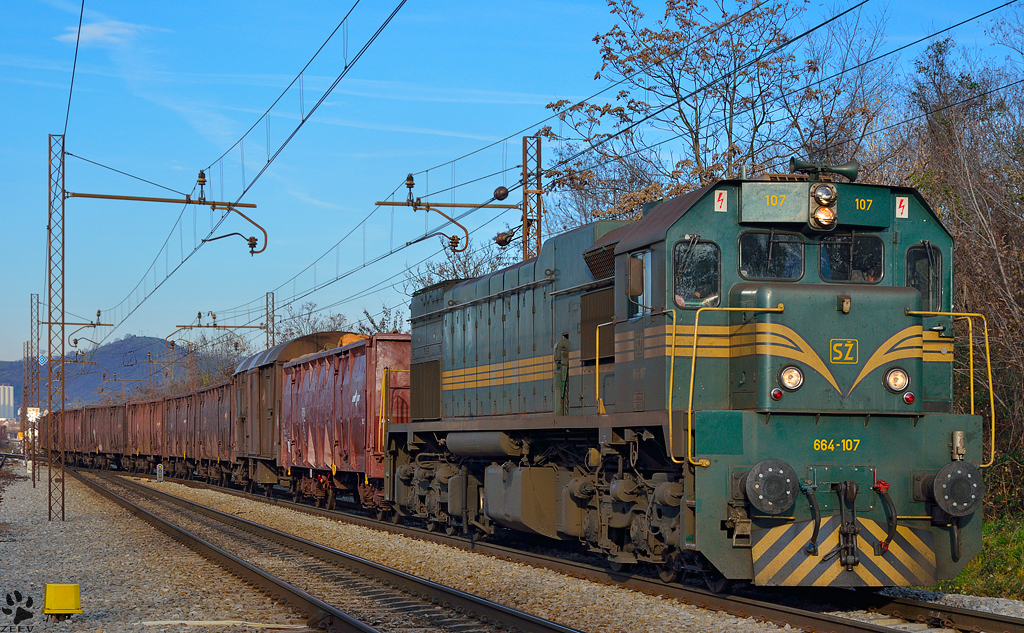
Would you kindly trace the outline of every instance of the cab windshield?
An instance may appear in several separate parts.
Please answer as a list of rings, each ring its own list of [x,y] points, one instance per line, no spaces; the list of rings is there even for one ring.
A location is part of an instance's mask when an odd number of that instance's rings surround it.
[[[819,270],[821,279],[827,282],[862,283],[876,283],[881,280],[883,273],[883,260],[884,248],[882,240],[874,235],[861,234],[835,234],[821,237],[820,247]]]
[[[747,279],[764,279],[797,280],[803,275],[803,241],[800,235],[768,231],[762,232],[746,232],[739,237],[739,271],[741,276]]]

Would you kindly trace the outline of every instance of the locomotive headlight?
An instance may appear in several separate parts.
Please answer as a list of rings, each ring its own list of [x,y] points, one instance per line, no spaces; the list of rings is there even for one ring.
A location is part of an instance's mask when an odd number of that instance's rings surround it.
[[[798,389],[802,386],[804,379],[803,375],[799,368],[792,366],[787,366],[781,370],[779,377],[779,381],[784,388],[790,391],[794,391]]]
[[[817,203],[822,206],[832,206],[836,201],[838,197],[836,189],[833,185],[825,183],[814,184],[812,191],[812,196]]]
[[[835,208],[828,206],[818,206],[811,214],[810,219],[810,223],[813,228],[821,230],[830,230],[835,227],[837,219]]]
[[[885,376],[885,382],[887,387],[892,391],[898,393],[904,391],[909,384],[909,377],[906,371],[900,368],[893,368],[888,371]]]

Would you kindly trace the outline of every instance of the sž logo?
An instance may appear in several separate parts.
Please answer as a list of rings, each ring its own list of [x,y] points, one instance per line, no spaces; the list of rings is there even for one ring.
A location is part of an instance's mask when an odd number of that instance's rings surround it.
[[[33,618],[34,614],[30,610],[33,604],[31,596],[24,596],[18,591],[14,591],[13,594],[9,593],[6,596],[6,606],[0,608],[0,612],[6,615],[14,615],[13,624],[16,626],[25,621]],[[0,631],[12,630],[7,627],[0,627]]]

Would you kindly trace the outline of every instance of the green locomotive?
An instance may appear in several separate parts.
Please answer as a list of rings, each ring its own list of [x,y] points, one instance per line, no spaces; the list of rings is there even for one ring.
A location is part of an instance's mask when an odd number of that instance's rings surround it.
[[[488,535],[501,527],[575,542],[607,555],[614,570],[625,571],[638,561],[658,565],[665,581],[699,573],[717,591],[738,578],[760,585],[823,586],[929,585],[955,575],[981,548],[982,475],[985,422],[981,416],[952,414],[954,321],[968,319],[974,336],[975,316],[952,314],[952,239],[926,201],[913,189],[856,184],[856,162],[837,168],[794,162],[798,174],[720,181],[682,196],[648,205],[639,221],[598,221],[547,240],[538,257],[484,277],[423,288],[412,298],[411,421],[386,426],[385,492],[394,518],[418,517],[432,529]]]

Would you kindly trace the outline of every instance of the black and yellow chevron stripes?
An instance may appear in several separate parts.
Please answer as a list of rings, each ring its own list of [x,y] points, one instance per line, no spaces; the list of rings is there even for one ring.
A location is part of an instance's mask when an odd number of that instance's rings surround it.
[[[756,585],[771,586],[924,586],[937,584],[937,574],[932,535],[928,530],[899,525],[896,535],[887,552],[880,556],[874,554],[874,544],[886,537],[886,524],[870,519],[857,518],[861,531],[857,538],[860,563],[849,572],[840,564],[837,556],[826,556],[838,545],[840,520],[837,514],[823,519],[818,540],[818,556],[811,556],[805,552],[813,531],[813,521],[796,522],[764,530],[754,530],[752,553]]]

